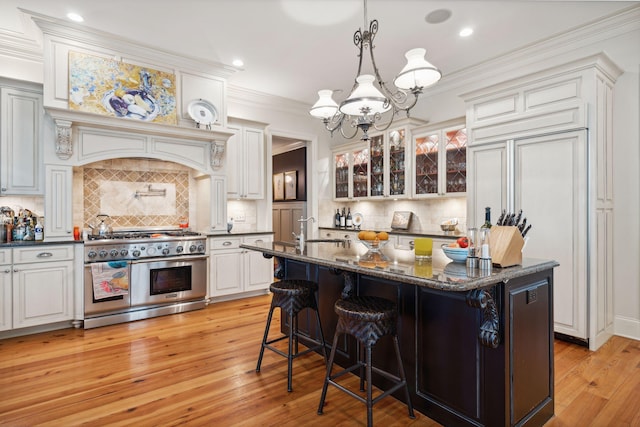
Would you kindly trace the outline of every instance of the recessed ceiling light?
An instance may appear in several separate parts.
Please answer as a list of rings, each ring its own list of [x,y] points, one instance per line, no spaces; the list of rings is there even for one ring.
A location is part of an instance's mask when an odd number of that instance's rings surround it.
[[[473,34],[473,29],[468,27],[463,29],[462,29],[459,34],[460,37],[467,37]]]
[[[452,13],[449,9],[438,9],[429,13],[425,18],[426,22],[433,24],[441,23],[447,20],[451,17]]]
[[[244,62],[240,59],[236,59],[231,63],[236,67],[242,67],[244,64]]]
[[[76,13],[71,12],[67,14],[67,18],[75,22],[83,22],[84,20],[84,18],[80,15]]]

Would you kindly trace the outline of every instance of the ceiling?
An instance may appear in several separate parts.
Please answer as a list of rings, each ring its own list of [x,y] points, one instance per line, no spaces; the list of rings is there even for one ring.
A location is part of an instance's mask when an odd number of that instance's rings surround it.
[[[184,55],[230,65],[235,58],[241,58],[245,65],[229,78],[230,84],[311,104],[315,102],[319,88],[343,89],[345,93],[335,98],[341,100],[352,86],[357,68],[357,51],[353,43],[353,33],[364,24],[363,0],[108,0],[2,0],[0,7],[0,32],[27,33],[19,8],[64,20],[67,12],[77,12],[85,18],[83,25]],[[368,19],[378,19],[380,28],[374,42],[376,60],[383,78],[390,82],[405,64],[404,53],[415,46],[427,49],[427,59],[439,68],[445,76],[609,15],[639,3],[627,1],[477,1],[367,0]],[[436,24],[426,23],[425,16],[437,9],[449,9],[452,13],[448,21]],[[474,35],[463,39],[457,35],[464,26],[473,27]]]

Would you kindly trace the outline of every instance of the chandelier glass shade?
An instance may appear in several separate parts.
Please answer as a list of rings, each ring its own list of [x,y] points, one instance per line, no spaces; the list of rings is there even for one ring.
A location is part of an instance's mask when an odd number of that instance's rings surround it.
[[[405,55],[407,64],[394,79],[391,88],[384,82],[376,65],[373,50],[373,41],[378,30],[378,20],[371,20],[367,30],[358,29],[354,35],[354,43],[359,49],[359,62],[355,82],[348,97],[339,104],[332,97],[333,91],[324,89],[318,92],[319,98],[309,111],[311,115],[322,120],[327,130],[332,134],[338,129],[345,139],[352,139],[358,134],[358,130],[362,131],[362,140],[369,140],[368,131],[371,127],[377,130],[386,130],[401,110],[408,116],[410,111],[416,104],[423,89],[437,83],[441,77],[441,72],[433,65],[425,59],[426,49],[418,48],[409,50]],[[367,51],[371,61],[373,74],[361,74],[363,59]],[[365,24],[367,21],[366,0],[364,0]]]

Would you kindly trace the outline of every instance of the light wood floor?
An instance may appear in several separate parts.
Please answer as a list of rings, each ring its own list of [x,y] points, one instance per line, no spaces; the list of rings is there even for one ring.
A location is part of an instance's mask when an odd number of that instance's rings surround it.
[[[286,359],[267,350],[260,375],[254,372],[270,299],[267,295],[248,299],[214,304],[203,310],[85,331],[70,329],[10,339],[0,340],[0,426],[73,426],[85,424],[93,426],[169,426],[173,425],[236,426],[295,426],[304,425],[327,426],[357,426],[366,424],[365,406],[334,388],[329,389],[323,416],[316,415],[324,373],[323,359],[316,353],[294,360],[294,392],[286,392]],[[551,427],[588,426],[640,426],[640,342],[615,336],[597,352],[590,352],[584,347],[557,341],[555,347],[556,416],[546,425]],[[406,407],[392,398],[385,398],[374,407],[374,423],[381,426],[399,425],[440,426],[418,412],[414,421],[408,418]]]

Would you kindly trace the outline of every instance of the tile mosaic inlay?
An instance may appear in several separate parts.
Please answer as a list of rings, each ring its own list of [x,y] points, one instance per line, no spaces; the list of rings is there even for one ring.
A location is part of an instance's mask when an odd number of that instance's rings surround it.
[[[106,214],[110,216],[110,225],[115,228],[160,227],[175,227],[179,222],[181,217],[189,217],[189,174],[185,171],[142,171],[85,167],[83,171],[84,211],[84,224],[92,224],[96,223],[96,216],[100,214]],[[164,195],[159,194],[164,189]],[[148,192],[152,195],[142,195]]]

